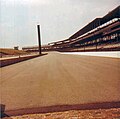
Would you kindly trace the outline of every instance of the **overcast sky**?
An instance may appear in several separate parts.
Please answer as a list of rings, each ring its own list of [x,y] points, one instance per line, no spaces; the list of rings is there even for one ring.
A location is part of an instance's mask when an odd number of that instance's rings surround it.
[[[19,47],[28,46],[32,46],[37,45],[37,32],[36,25],[39,24],[41,25],[42,44],[46,44],[50,42],[61,40],[63,40],[69,37],[80,29],[88,23],[90,22],[97,17],[101,17],[105,15],[119,5],[120,5],[120,0],[0,0],[0,47],[8,47],[21,46]]]

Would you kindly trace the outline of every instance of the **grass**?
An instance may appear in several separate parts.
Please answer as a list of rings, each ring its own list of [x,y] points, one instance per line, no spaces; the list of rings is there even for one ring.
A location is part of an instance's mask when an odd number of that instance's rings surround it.
[[[8,55],[16,55],[27,54],[27,52],[21,50],[17,50],[6,48],[0,48],[0,53],[2,53]]]

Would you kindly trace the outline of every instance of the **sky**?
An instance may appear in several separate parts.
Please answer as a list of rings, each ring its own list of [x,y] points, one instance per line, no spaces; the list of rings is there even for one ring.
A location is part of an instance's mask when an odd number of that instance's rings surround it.
[[[120,1],[118,0],[0,0],[0,47],[7,48],[12,48],[15,46],[23,47],[28,46],[33,46],[38,44],[37,35],[37,24],[41,24],[41,33],[42,45],[57,41],[63,40],[68,38],[80,29],[97,17],[102,17],[115,8],[120,5]]]

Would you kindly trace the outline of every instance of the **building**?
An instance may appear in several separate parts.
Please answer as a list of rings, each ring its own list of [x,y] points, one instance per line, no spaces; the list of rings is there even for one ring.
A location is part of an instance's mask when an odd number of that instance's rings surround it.
[[[91,22],[89,23],[77,32],[71,36],[67,39],[56,42],[49,43],[48,45],[42,46],[42,51],[111,51],[115,50],[116,51],[120,50],[120,6],[119,6],[104,16],[100,18],[96,18]],[[38,47],[27,47],[25,48],[22,49],[28,51],[35,49],[33,50],[38,51]]]

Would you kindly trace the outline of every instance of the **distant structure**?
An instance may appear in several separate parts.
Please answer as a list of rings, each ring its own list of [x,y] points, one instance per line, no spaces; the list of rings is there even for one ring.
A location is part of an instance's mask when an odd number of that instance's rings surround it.
[[[14,50],[19,50],[19,46],[14,46]]]
[[[77,51],[113,51],[120,51],[120,6],[119,6],[101,18],[96,18],[91,22],[89,23],[84,27],[71,36],[67,39],[55,42],[50,43],[46,45],[42,46],[42,51],[62,51],[60,52],[68,51],[72,51],[70,52]],[[25,51],[30,52],[37,52],[38,50],[38,46],[34,47],[25,47],[21,48]]]

